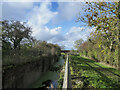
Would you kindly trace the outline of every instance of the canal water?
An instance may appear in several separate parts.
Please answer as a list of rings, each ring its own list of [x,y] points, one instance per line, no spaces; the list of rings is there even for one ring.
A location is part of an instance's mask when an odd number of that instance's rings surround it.
[[[52,83],[55,89],[56,87],[57,89],[58,85],[59,74],[61,74],[59,72],[55,72],[54,70],[54,72],[49,70],[48,71],[42,74],[39,79],[30,86],[30,88],[38,88],[43,86],[42,83],[43,82],[47,80],[52,80]],[[55,63],[54,67],[56,67],[60,65],[64,66],[62,65],[64,65],[64,60],[62,56],[61,56],[58,62]]]

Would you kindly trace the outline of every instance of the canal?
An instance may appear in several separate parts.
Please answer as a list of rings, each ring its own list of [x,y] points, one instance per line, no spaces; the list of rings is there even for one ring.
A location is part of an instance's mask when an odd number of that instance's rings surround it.
[[[52,71],[48,70],[48,71],[43,73],[37,81],[35,81],[31,86],[30,84],[30,88],[36,88],[43,87],[42,83],[48,80],[51,80],[54,87],[55,88],[59,87],[58,86],[58,81],[60,72],[59,71],[55,72],[57,71]],[[61,56],[58,62],[57,62],[52,66],[57,67],[60,65],[63,66],[64,64],[64,60],[62,56]]]

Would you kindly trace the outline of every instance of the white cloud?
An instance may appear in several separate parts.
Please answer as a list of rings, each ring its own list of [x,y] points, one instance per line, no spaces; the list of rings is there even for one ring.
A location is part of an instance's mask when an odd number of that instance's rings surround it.
[[[48,7],[52,6],[51,5],[51,3],[41,3],[41,5],[39,6],[34,7],[31,13],[31,16],[29,21],[33,21],[31,22],[35,23],[39,25],[43,25],[48,23],[57,13],[58,12],[54,12],[50,11]]]
[[[48,23],[52,20],[54,22],[62,20],[67,20],[69,21],[73,19],[79,11],[82,4],[80,3],[64,3],[60,2],[59,5],[58,11],[54,12],[52,12],[49,8],[51,7],[51,3],[47,2],[45,3],[41,3],[40,6],[34,6],[33,3],[28,3],[28,2],[26,3],[4,3],[3,8],[3,14],[4,18],[11,19],[16,19],[18,20],[25,19],[26,15],[30,17],[26,18],[28,19],[28,23],[31,27],[32,25],[32,32],[33,30],[32,36],[40,40],[45,40],[51,43],[53,43],[61,45],[65,45],[65,48],[68,49],[72,49],[74,45],[74,41],[75,41],[81,38],[85,40],[87,40],[87,36],[89,36],[89,34],[92,30],[88,28],[82,27],[78,27],[72,26],[70,30],[66,33],[64,35],[59,32],[62,30],[62,27],[58,26],[54,28],[50,28],[47,26],[45,25]],[[28,11],[30,10],[30,12]],[[29,15],[28,13],[29,12]]]
[[[71,27],[71,28],[64,36],[65,39],[62,41],[56,43],[62,46],[63,44],[65,47],[65,49],[74,49],[74,43],[76,40],[83,39],[84,41],[87,40],[87,39],[91,32],[95,30],[95,27],[91,28],[87,27],[88,28],[84,27],[74,27],[76,26]]]
[[[73,27],[68,31],[70,32],[66,33],[66,39],[70,40],[74,40],[74,41],[79,39],[82,38],[84,40],[86,40],[86,35],[85,28],[83,27]]]
[[[52,35],[56,35],[59,34],[59,30],[63,27],[56,27],[58,28],[54,28],[50,30],[50,34]]]
[[[33,6],[33,2],[3,2],[2,5],[2,19],[15,20],[25,20],[27,14],[29,10],[31,10]]]
[[[40,3],[40,6],[34,5],[34,3],[32,2],[4,2],[2,6],[2,13],[3,17],[1,18],[5,19],[14,20],[18,20],[22,21],[21,20],[25,21],[25,19],[28,20],[28,23],[31,27],[32,25],[32,31],[33,31],[32,35],[36,38],[40,40],[44,40],[53,42],[61,40],[60,39],[61,35],[59,35],[59,33],[61,29],[61,27],[50,28],[46,26],[45,25],[59,13],[57,12],[53,12],[50,10],[51,6],[51,3],[50,2]]]
[[[49,29],[48,27],[40,26],[42,27],[39,26],[37,27],[33,27],[33,36],[38,39],[41,40],[49,41],[51,39],[58,35],[60,30],[62,29],[58,27],[58,28]]]
[[[28,23],[30,25],[33,27],[33,36],[40,40],[44,40],[48,41],[54,37],[54,36],[58,35],[61,29],[61,27],[57,27],[50,29],[49,27],[45,26],[49,21],[50,23],[50,20],[54,18],[54,16],[58,14],[59,13],[50,11],[49,7],[51,7],[51,3],[41,3],[40,6],[38,6],[34,7],[30,14],[29,20]]]
[[[83,39],[84,41],[87,40],[87,39],[91,32],[95,30],[95,27],[91,28],[87,27],[74,27],[76,26],[71,27],[71,28],[68,32],[63,35],[59,33],[60,34],[54,35],[55,36],[48,40],[49,43],[52,43],[57,44],[61,46],[65,46],[65,49],[71,50],[69,49],[76,49],[74,47],[74,43],[76,40]]]
[[[66,40],[65,36],[59,33],[59,34],[56,35],[47,42],[52,43],[56,43],[54,44],[58,43],[57,44],[64,42]]]
[[[0,3],[0,21],[2,18],[2,3]]]
[[[57,17],[53,19],[52,22],[55,23],[62,21],[66,21],[65,20],[69,21],[76,18],[78,14],[82,14],[82,16],[84,11],[88,6],[84,3],[86,2],[78,2],[80,3],[76,2],[58,2],[59,7],[58,8],[58,13],[60,13],[56,16]]]
[[[1,2],[79,2],[77,3],[82,2],[87,2],[85,1],[90,2],[119,2],[119,0],[1,0]]]

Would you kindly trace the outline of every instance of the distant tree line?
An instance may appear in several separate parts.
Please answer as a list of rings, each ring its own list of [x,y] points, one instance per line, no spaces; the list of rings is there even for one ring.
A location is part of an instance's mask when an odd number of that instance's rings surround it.
[[[86,2],[86,3],[89,7],[85,10],[86,14],[84,17],[79,16],[77,19],[78,23],[80,21],[82,21],[88,24],[88,26],[92,26],[96,27],[96,30],[92,32],[90,36],[87,41],[83,42],[81,41],[83,40],[76,41],[77,48],[80,53],[80,55],[84,55],[94,59],[94,60],[101,61],[114,66],[119,67],[120,63],[120,58],[119,60],[120,54],[118,52],[120,49],[120,21],[119,23],[120,17],[120,2]]]
[[[61,48],[56,44],[56,45],[49,43],[48,43],[45,41],[36,40],[36,39],[31,36],[32,32],[32,28],[30,27],[24,22],[17,21],[3,20],[2,22],[1,20],[2,30],[2,55],[3,65],[18,64],[20,64],[33,61],[38,60],[42,57],[45,56],[43,57],[48,57],[48,60],[50,60],[49,57],[59,57],[61,52]]]

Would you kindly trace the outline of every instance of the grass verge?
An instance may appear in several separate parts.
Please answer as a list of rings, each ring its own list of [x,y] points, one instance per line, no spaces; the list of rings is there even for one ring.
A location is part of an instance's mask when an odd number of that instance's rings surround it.
[[[73,88],[120,88],[120,71],[114,68],[103,65],[90,59],[84,57],[76,56],[71,55],[69,58],[70,58],[70,66],[71,72],[72,84]]]

